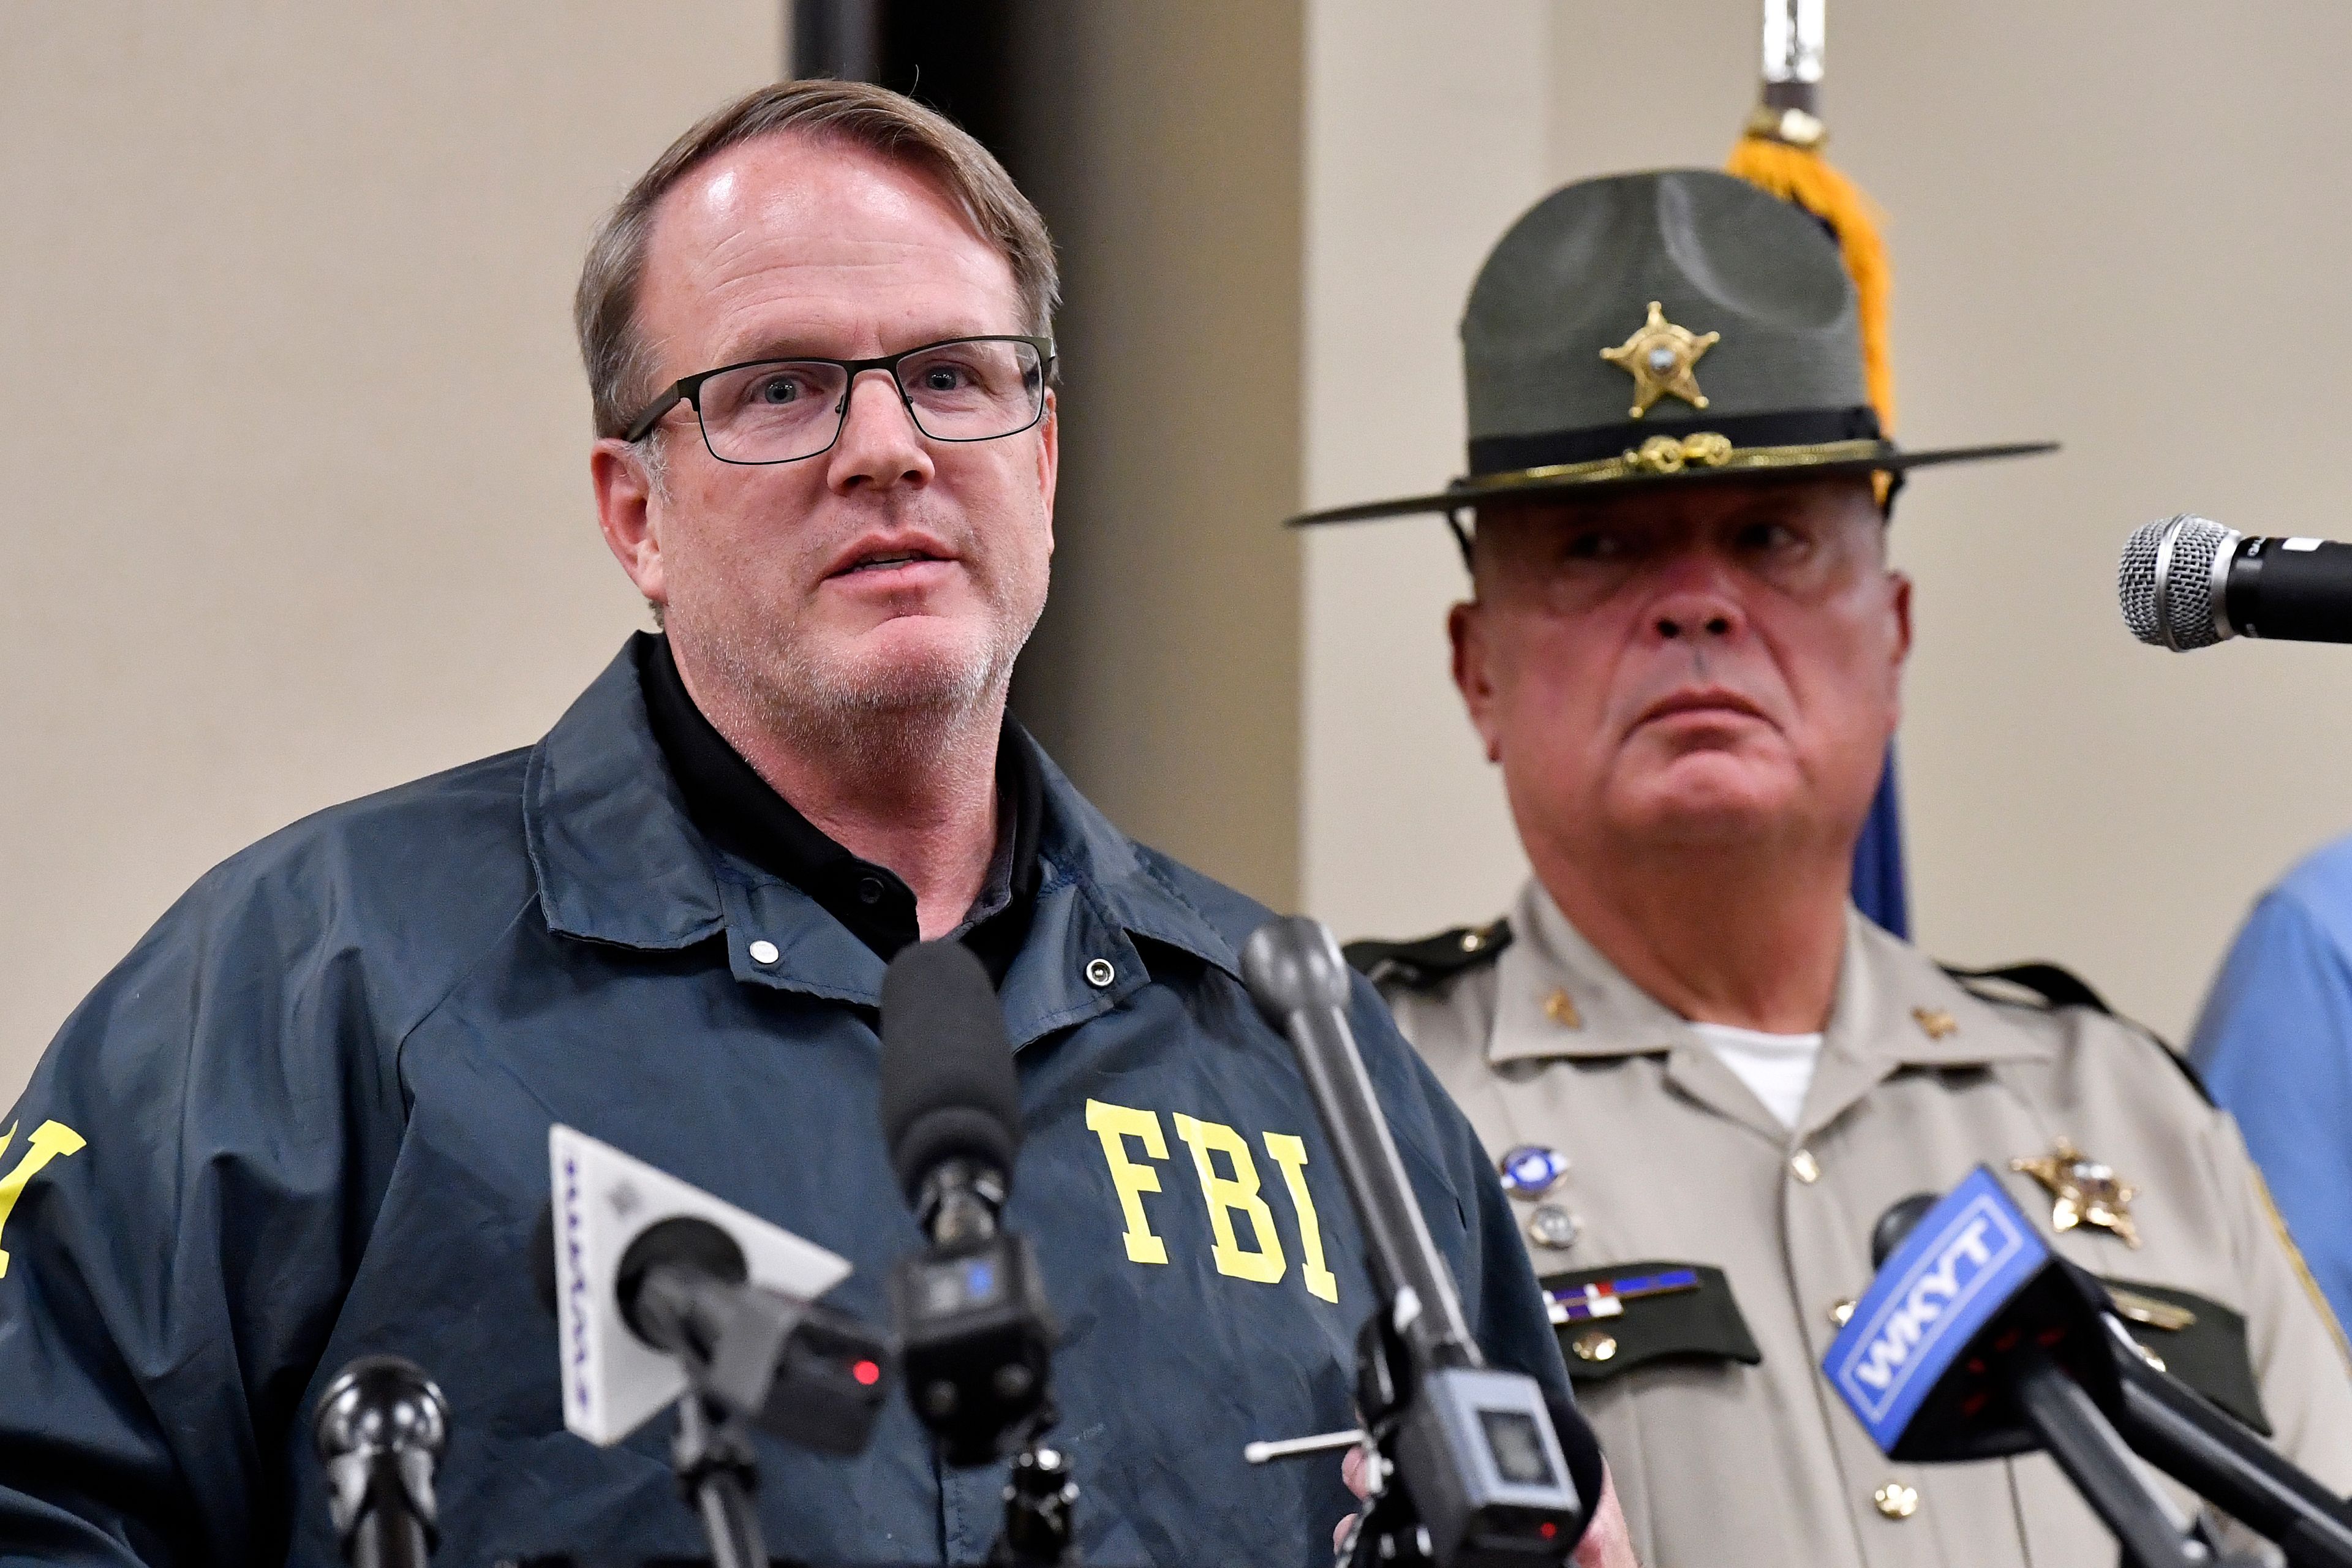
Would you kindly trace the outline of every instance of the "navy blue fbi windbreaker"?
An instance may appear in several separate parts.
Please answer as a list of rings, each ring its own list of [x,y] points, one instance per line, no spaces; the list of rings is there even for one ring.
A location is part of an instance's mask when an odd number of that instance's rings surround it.
[[[206,1563],[337,1561],[308,1417],[326,1381],[355,1354],[396,1352],[425,1364],[451,1399],[455,1431],[440,1478],[446,1563],[564,1549],[614,1556],[702,1551],[666,1463],[667,1415],[610,1451],[563,1430],[554,1324],[536,1302],[526,1244],[548,1190],[547,1129],[564,1121],[837,1251],[857,1270],[828,1300],[880,1323],[888,1266],[920,1239],[889,1173],[877,1114],[878,957],[797,889],[711,849],[689,822],[648,723],[626,650],[540,744],[321,814],[239,855],[201,880],[72,1016],[18,1105],[0,1171],[0,1562]],[[1351,1425],[1352,1337],[1371,1306],[1358,1229],[1287,1043],[1257,1017],[1236,975],[1236,952],[1265,910],[1123,837],[1047,764],[1041,889],[1033,927],[1003,986],[1028,1128],[1007,1219],[1034,1240],[1063,1334],[1055,1371],[1088,1559],[1107,1564],[1319,1564],[1348,1500],[1334,1456],[1248,1468],[1243,1444]],[[1557,1346],[1505,1203],[1472,1131],[1359,981],[1353,1023],[1421,1203],[1488,1354],[1567,1394]],[[999,1526],[1002,1470],[946,1471],[900,1396],[856,1460],[823,1459],[762,1440],[761,1504],[772,1550],[817,1562],[981,1560]]]

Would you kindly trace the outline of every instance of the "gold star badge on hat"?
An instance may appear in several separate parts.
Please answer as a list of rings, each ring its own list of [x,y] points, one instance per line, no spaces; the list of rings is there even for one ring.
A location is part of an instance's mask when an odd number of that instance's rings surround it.
[[[1674,395],[1703,410],[1709,401],[1701,392],[1692,373],[1696,363],[1721,337],[1717,331],[1699,336],[1666,321],[1660,301],[1650,301],[1647,322],[1617,347],[1601,349],[1601,357],[1632,374],[1636,384],[1631,416],[1640,419],[1662,396]]]
[[[2137,1189],[2121,1181],[2112,1167],[2090,1158],[2061,1134],[2048,1155],[2012,1159],[2011,1169],[2030,1175],[2053,1195],[2053,1229],[2063,1233],[2084,1223],[2109,1230],[2136,1250],[2141,1245],[2128,1206]]]

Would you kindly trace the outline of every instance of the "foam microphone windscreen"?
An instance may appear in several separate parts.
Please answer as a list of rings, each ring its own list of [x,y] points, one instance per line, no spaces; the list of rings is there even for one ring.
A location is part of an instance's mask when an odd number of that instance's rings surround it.
[[[1012,1047],[993,984],[978,959],[958,941],[940,940],[909,945],[889,963],[881,990],[880,1119],[895,1172],[910,1203],[915,1201],[927,1175],[944,1161],[960,1157],[994,1169],[1008,1188],[1021,1134],[1019,1095]]]

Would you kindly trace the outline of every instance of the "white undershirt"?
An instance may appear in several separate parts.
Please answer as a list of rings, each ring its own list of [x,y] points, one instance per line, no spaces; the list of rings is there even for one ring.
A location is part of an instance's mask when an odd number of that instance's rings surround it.
[[[1784,1126],[1793,1128],[1801,1113],[1822,1043],[1822,1034],[1774,1034],[1705,1022],[1694,1022],[1688,1026],[1706,1042]]]

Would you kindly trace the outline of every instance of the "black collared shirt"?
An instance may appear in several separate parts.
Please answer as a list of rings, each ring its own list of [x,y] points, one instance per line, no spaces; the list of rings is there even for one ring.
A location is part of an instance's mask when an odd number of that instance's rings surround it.
[[[666,636],[640,643],[640,673],[650,726],[679,784],[688,813],[704,834],[722,848],[798,888],[887,961],[919,938],[917,901],[911,889],[890,868],[860,858],[820,830],[763,780],[700,711],[684,685]],[[998,823],[996,847],[980,893],[953,934],[971,946],[1000,984],[1027,931],[1039,879],[1039,834],[1044,807],[1043,779],[1030,742],[1008,714],[1000,738],[997,766]]]

